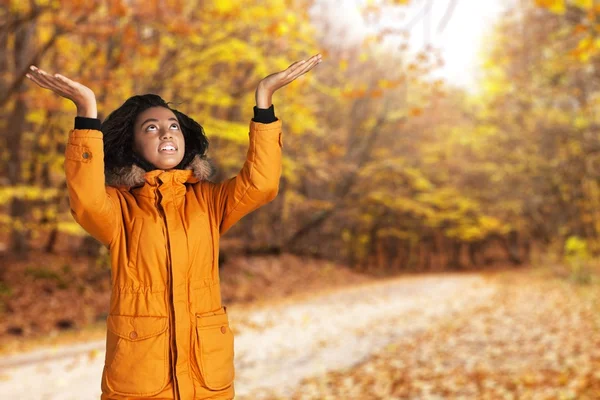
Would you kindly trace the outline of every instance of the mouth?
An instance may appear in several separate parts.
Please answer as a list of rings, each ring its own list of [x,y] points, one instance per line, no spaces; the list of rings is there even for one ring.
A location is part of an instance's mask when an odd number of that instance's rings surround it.
[[[171,142],[167,142],[160,145],[158,149],[158,152],[164,154],[173,154],[177,153],[178,149],[176,145],[175,144]]]

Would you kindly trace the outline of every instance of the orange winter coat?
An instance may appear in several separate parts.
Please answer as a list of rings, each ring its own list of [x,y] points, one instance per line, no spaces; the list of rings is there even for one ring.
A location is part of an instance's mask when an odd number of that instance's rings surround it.
[[[245,215],[272,200],[277,195],[281,168],[281,120],[266,124],[250,121],[249,144],[246,161],[238,175],[221,183],[207,181],[210,169],[206,161],[198,156],[186,170],[156,170],[147,172],[134,165],[120,181],[104,174],[103,134],[96,130],[71,130],[65,155],[65,169],[72,216],[84,229],[110,249],[112,290],[107,325],[106,354],[101,384],[103,399],[234,399],[234,336],[230,329],[227,311],[221,300],[218,261],[219,237]]]

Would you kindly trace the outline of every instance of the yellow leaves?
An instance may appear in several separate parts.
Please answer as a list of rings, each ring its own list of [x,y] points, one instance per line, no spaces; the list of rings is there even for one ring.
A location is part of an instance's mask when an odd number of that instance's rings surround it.
[[[418,107],[413,107],[408,111],[408,115],[412,117],[417,117],[422,115],[423,113],[423,109]]]
[[[591,256],[586,240],[577,236],[570,236],[566,241],[564,247],[564,260],[570,270],[572,279],[579,283],[589,283],[591,279],[591,273],[589,263]]]
[[[589,33],[589,35],[581,39],[575,48],[570,51],[569,55],[582,63],[587,63],[591,57],[597,54],[600,50],[600,42],[596,37],[597,32],[600,32],[600,26],[597,22],[597,15],[600,11],[600,5],[595,5],[593,0],[569,0],[569,2],[562,0],[534,0],[538,6],[545,8],[554,13],[560,15],[565,14],[567,6],[577,7],[583,10],[587,11],[586,16],[587,21],[583,20],[570,28],[564,28],[571,35],[579,35]]]
[[[87,354],[88,354],[88,361],[92,362],[93,361],[97,358],[99,357],[100,353],[98,350],[99,349],[91,349],[93,350],[89,350]]]
[[[584,116],[580,115],[579,115],[577,116],[576,116],[573,122],[573,125],[575,128],[580,130],[588,128],[590,124],[590,120]]]
[[[54,198],[59,192],[59,190],[54,188],[50,189],[43,188],[35,186],[6,186],[0,188],[0,204],[6,204],[14,198],[20,198],[26,200],[48,200]]]
[[[478,222],[482,229],[485,233],[499,232],[502,230],[503,224],[500,220],[494,217],[490,216],[482,215],[484,216],[480,216]]]
[[[9,4],[10,4],[9,9],[12,14],[22,14],[30,11],[30,2],[28,2],[17,0],[11,0]]]
[[[382,79],[377,82],[377,86],[382,89],[392,89],[397,87],[403,83],[403,79],[390,80]]]
[[[366,89],[362,88],[357,88],[359,89],[349,89],[342,91],[341,96],[344,98],[360,98],[365,97],[367,93]]]
[[[48,42],[53,36],[55,33],[55,27],[46,25],[42,25],[38,27],[39,40],[44,43]],[[60,41],[64,43],[64,39]]]
[[[277,21],[270,25],[268,29],[267,28],[267,33],[274,36],[279,37],[283,36],[289,33],[289,25],[281,21]]]
[[[295,25],[297,22],[297,18],[295,14],[290,12],[285,17],[285,19],[288,25]]]
[[[46,116],[47,114],[46,110],[42,109],[32,109],[34,110],[28,112],[26,116],[27,121],[37,125],[42,125],[46,120]]]
[[[511,83],[508,82],[503,79],[489,79],[491,78],[486,79],[482,82],[482,86],[485,92],[492,96],[496,95],[500,95],[511,91],[513,87]]]
[[[237,1],[232,0],[219,0],[214,2],[214,8],[218,13],[223,14],[228,14],[235,10]]]
[[[413,180],[412,184],[413,188],[419,191],[422,191],[429,190],[433,189],[433,186],[431,182],[423,176],[419,174],[419,176],[417,176],[413,177]]]
[[[418,69],[418,65],[415,63],[409,63],[407,67],[407,71],[412,72],[416,72]]]
[[[577,24],[573,30],[574,35],[575,34],[578,34],[583,33],[588,31],[588,26],[587,26],[583,24]]]
[[[346,153],[346,149],[342,146],[334,143],[335,144],[331,144],[328,148],[328,152],[332,157],[336,158],[341,156]]]
[[[587,243],[584,239],[576,236],[570,236],[565,243],[564,248],[566,256],[574,256],[585,259],[589,258],[589,255]]]
[[[383,91],[379,89],[375,89],[370,91],[370,97],[373,98],[379,98],[383,96]]]
[[[246,145],[248,142],[248,125],[245,123],[239,123],[222,120],[207,118],[202,124],[207,134],[222,138],[237,143]]]
[[[127,15],[129,11],[129,10],[127,6],[123,0],[112,0],[110,1],[109,2],[109,12],[111,16],[119,17],[123,17]]]
[[[173,49],[177,47],[177,42],[176,38],[170,35],[162,35],[160,39],[163,46],[168,49]]]
[[[571,55],[577,59],[582,62],[587,62],[592,54],[596,53],[598,49],[597,45],[597,41],[592,39],[592,37],[588,36],[578,42],[577,48],[571,51]]]
[[[123,44],[128,47],[133,47],[137,44],[139,39],[138,36],[137,31],[135,27],[131,25],[127,25],[124,29],[123,34]],[[172,36],[167,36],[170,37]]]
[[[565,0],[535,0],[535,2],[538,6],[543,7],[556,14],[564,14],[566,10],[566,4]]]
[[[363,123],[363,128],[365,131],[369,131],[373,129],[375,127],[377,120],[375,117],[368,117]]]
[[[593,8],[594,6],[594,0],[572,0],[574,5],[575,5],[580,8],[587,10],[589,10]]]
[[[400,239],[405,239],[414,241],[418,239],[418,236],[413,232],[390,227],[391,228],[387,228],[381,229],[377,231],[377,237],[381,238],[386,237],[394,237]]]
[[[47,132],[43,132],[38,138],[38,142],[41,148],[46,148],[49,146],[50,142],[50,136]]]
[[[369,88],[364,84],[358,87],[353,87],[349,85],[341,90],[340,94],[342,98],[360,98],[369,97],[374,99],[383,97],[385,90],[387,90],[395,88],[402,84],[403,80],[402,79],[390,80],[383,79],[378,81],[375,87]],[[347,61],[342,61],[341,67],[347,68]]]
[[[348,66],[348,60],[347,60],[344,59],[339,62],[339,69],[343,72],[347,70]]]

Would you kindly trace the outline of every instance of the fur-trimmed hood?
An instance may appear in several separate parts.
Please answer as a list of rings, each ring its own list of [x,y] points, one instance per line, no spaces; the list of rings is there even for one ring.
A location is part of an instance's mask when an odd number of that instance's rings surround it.
[[[147,172],[142,168],[136,164],[131,165],[126,167],[116,168],[105,173],[105,184],[111,186],[124,186],[129,188],[144,185]],[[209,160],[197,154],[184,169],[193,171],[193,176],[200,181],[207,180],[213,176],[215,172],[215,167]]]

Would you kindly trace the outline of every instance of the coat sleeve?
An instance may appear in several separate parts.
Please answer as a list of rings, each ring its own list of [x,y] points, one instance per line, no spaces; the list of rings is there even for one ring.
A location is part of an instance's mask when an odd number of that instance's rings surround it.
[[[279,189],[279,184],[282,168],[282,124],[281,119],[267,124],[251,121],[249,132],[249,146],[245,162],[241,170],[237,175],[218,184],[211,185],[211,194],[214,212],[217,218],[220,234],[222,235],[244,216],[275,198]]]
[[[102,132],[94,129],[74,129],[70,131],[66,149],[64,165],[71,213],[76,221],[91,235],[105,245],[109,247],[120,228],[120,204],[113,190],[112,196],[105,186],[103,138]]]

